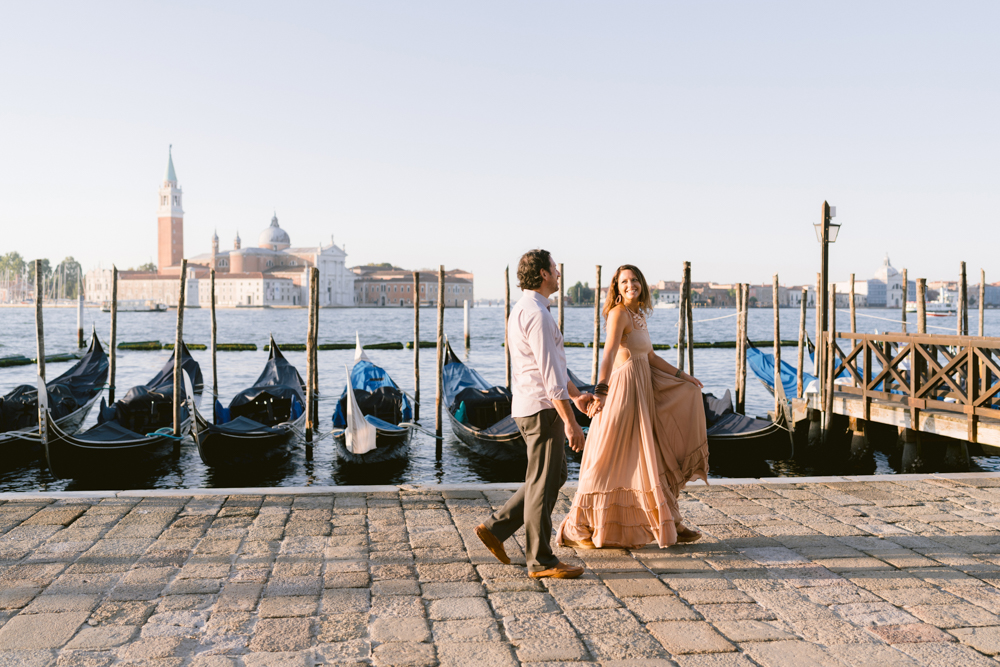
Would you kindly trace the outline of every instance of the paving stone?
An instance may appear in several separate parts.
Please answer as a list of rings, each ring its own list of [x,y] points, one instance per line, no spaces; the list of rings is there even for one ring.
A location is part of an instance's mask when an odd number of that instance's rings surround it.
[[[144,638],[136,640],[126,645],[119,650],[119,658],[126,663],[133,663],[146,664],[156,659],[173,657],[174,652],[185,642],[181,637],[157,637],[155,638]]]
[[[381,580],[371,583],[371,591],[372,595],[411,595],[409,596],[421,595],[421,585],[415,580]],[[433,584],[446,586],[449,584]],[[432,584],[426,584],[425,587]]]
[[[756,663],[752,662],[745,655],[738,653],[717,653],[713,654],[692,654],[675,656],[676,662],[680,667],[757,667]]]
[[[435,642],[484,642],[503,641],[495,620],[491,619],[464,619],[455,621],[434,621],[432,625],[433,638]],[[550,617],[560,618],[551,614]]]
[[[427,642],[431,636],[430,627],[425,619],[417,617],[384,617],[373,620],[369,629],[372,640],[379,643],[398,642]]]
[[[394,642],[375,646],[373,653],[373,660],[376,665],[388,667],[433,667],[438,664],[435,654],[435,645],[409,642]]]
[[[843,667],[843,663],[820,646],[803,641],[774,641],[776,642],[750,643],[741,644],[741,648],[755,661],[764,667],[799,667],[804,664],[819,667]]]
[[[478,582],[429,582],[421,585],[422,593],[423,598],[431,600],[449,598],[485,597],[486,591],[483,585]],[[417,594],[421,593],[419,590]]]
[[[106,625],[128,625],[141,626],[153,614],[155,607],[154,603],[139,601],[103,601],[94,611],[87,620],[88,624],[92,626]]]
[[[642,622],[684,620],[698,620],[699,616],[693,609],[675,596],[657,596],[653,597],[631,598],[623,598],[622,601]]]
[[[558,662],[565,664],[586,659],[589,655],[586,647],[580,639],[575,637],[556,637],[527,639],[515,644],[515,651],[518,659],[524,663],[545,663],[550,664]]]
[[[587,647],[595,658],[603,664],[612,661],[630,661],[654,658],[668,658],[667,654],[659,643],[648,634],[643,632],[638,634],[628,635],[609,634],[593,635],[583,638]]]
[[[421,598],[414,596],[378,596],[372,598],[371,609],[372,617],[390,616],[403,617],[414,616],[425,617],[425,610],[423,602]]]
[[[759,620],[763,621],[772,620],[776,618],[773,612],[758,604],[710,604],[708,605],[693,605],[693,609],[703,616],[707,620],[712,621],[735,620]]]
[[[437,646],[437,654],[441,667],[467,667],[472,664],[481,667],[516,667],[517,663],[509,646],[495,642],[439,642]]]
[[[365,589],[329,589],[323,591],[321,599],[321,606],[323,613],[330,614],[361,613],[369,611],[372,604],[372,598],[370,592]],[[376,597],[377,600],[384,599]]]
[[[680,621],[650,623],[646,628],[671,654],[710,653],[735,651],[736,647],[728,641],[707,623],[703,622]]]
[[[431,601],[427,610],[430,618],[436,620],[452,620],[478,618],[492,618],[492,612],[485,598],[479,597],[469,597],[467,598],[448,598]]]
[[[293,617],[303,617],[316,615],[319,605],[319,600],[312,596],[290,596],[286,597],[266,597],[261,600],[259,608],[259,614],[261,618]]]
[[[123,645],[131,640],[138,632],[138,626],[120,625],[106,625],[95,627],[85,627],[66,645],[66,649],[78,649],[93,650],[108,649]]]
[[[603,609],[599,610],[585,609],[569,610],[565,615],[582,635],[617,633],[634,633],[642,631],[642,627],[632,614],[627,609]]]
[[[337,642],[344,642],[363,638],[367,634],[368,618],[367,613],[351,613],[353,614],[325,615],[318,617],[317,624],[317,640],[322,643]]]
[[[66,644],[88,617],[89,612],[65,612],[63,613],[43,613],[28,615],[18,615],[8,621],[0,630],[0,651],[12,649],[36,649],[57,648]]]
[[[980,652],[990,655],[995,655],[1000,653],[1000,627],[972,627],[955,628],[950,631],[959,641],[970,646]]]
[[[310,619],[298,618],[266,618],[259,621],[255,627],[250,645],[250,651],[263,651],[274,652],[297,651],[307,649],[310,645],[312,640]]]
[[[796,635],[782,621],[735,620],[737,621],[716,621],[714,625],[718,631],[730,640],[737,643],[750,642],[777,641],[783,640],[797,639]]]
[[[885,625],[868,628],[872,633],[890,644],[913,643],[942,642],[955,641],[954,637],[931,625],[919,623],[899,625]]]
[[[900,644],[895,647],[908,654],[921,665],[956,667],[996,667],[996,661],[989,659],[968,646],[957,643],[912,643]]]
[[[854,603],[856,604],[835,605],[830,608],[844,618],[854,624],[862,626],[887,625],[900,625],[912,623],[916,623],[918,619],[888,603]]]
[[[57,664],[55,655],[50,650],[13,650],[0,653],[0,667],[48,667]]]
[[[491,593],[488,598],[496,612],[500,617],[527,614],[546,613],[558,611],[559,607],[553,597],[547,593],[533,592],[504,592],[500,593]]]
[[[919,664],[906,654],[892,647],[881,645],[841,644],[827,647],[828,652],[849,667],[915,667]]]
[[[1000,617],[975,605],[962,602],[958,604],[934,605],[920,605],[909,607],[908,611],[925,623],[941,628],[955,628],[977,626],[1000,626]]]

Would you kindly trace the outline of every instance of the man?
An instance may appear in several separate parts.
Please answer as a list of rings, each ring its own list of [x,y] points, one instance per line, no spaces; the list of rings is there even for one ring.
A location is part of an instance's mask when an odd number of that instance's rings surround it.
[[[582,412],[594,398],[592,394],[581,394],[568,377],[562,336],[548,309],[548,296],[558,290],[559,271],[549,252],[544,250],[533,250],[524,254],[519,261],[517,276],[523,295],[511,310],[507,332],[507,340],[512,366],[512,415],[527,446],[528,462],[525,483],[504,506],[475,529],[477,535],[499,561],[511,563],[502,543],[524,525],[526,530],[526,560],[530,578],[577,578],[584,569],[561,563],[552,551],[550,543],[552,530],[551,515],[558,497],[558,492],[567,477],[564,443],[568,439],[571,448],[579,453],[584,447],[584,435],[573,414],[571,399]]]

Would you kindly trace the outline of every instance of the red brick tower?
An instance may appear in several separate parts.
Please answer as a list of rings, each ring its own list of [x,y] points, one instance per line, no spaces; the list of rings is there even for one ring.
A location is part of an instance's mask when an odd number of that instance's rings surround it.
[[[168,267],[179,267],[184,254],[183,247],[183,222],[182,191],[179,187],[172,160],[172,144],[168,152],[168,163],[164,181],[159,191],[158,224],[158,273],[167,273]]]

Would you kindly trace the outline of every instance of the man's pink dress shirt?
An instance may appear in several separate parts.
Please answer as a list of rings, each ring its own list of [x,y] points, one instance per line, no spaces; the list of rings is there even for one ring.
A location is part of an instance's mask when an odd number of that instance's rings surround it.
[[[510,350],[512,369],[512,417],[526,417],[554,407],[553,401],[571,399],[567,388],[568,378],[563,337],[548,310],[549,300],[534,290],[526,290],[512,309],[508,323],[507,340]]]

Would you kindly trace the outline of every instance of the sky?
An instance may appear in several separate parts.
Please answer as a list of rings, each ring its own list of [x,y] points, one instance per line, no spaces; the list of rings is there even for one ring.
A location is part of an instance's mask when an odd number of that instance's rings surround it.
[[[912,277],[954,279],[963,259],[976,280],[983,267],[989,283],[1000,280],[996,246],[1000,209],[994,202],[1000,180],[1000,39],[1000,2],[606,2],[533,0],[529,2],[176,2],[4,3],[0,17],[0,253],[18,250],[25,258],[74,256],[86,269],[156,261],[156,203],[170,144],[184,197],[186,256],[208,252],[214,229],[227,247],[237,232],[250,245],[276,212],[295,246],[334,242],[346,247],[349,265],[385,261],[410,269],[444,266],[474,271],[477,298],[503,297],[503,270],[529,248],[546,247],[565,268],[567,285],[594,280],[595,265],[604,265],[604,282],[619,263],[637,264],[650,281],[680,279],[683,261],[692,261],[694,281],[814,282],[821,252],[813,231],[824,199],[837,207],[841,235],[831,250],[831,279],[871,277],[886,254]]]

